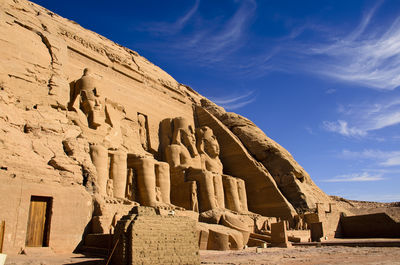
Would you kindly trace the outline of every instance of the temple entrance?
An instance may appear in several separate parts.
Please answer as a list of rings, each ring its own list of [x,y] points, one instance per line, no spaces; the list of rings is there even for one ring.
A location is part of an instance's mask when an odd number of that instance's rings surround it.
[[[31,196],[29,215],[27,230],[26,245],[28,247],[49,247],[50,222],[51,216],[52,198],[51,197]]]

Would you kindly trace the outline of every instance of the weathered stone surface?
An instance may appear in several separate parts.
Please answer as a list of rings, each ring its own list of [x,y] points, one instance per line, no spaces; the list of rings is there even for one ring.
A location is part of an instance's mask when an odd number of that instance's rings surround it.
[[[160,216],[153,208],[143,207],[135,207],[129,214],[125,216],[118,222],[115,235],[113,241],[116,246],[115,255],[113,255],[112,264],[119,265],[150,264],[200,264],[198,242],[196,228],[196,222],[188,217],[178,216]]]

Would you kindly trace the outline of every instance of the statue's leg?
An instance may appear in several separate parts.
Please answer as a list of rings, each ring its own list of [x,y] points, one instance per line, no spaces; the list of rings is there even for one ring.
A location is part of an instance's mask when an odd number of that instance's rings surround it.
[[[238,192],[238,184],[236,178],[226,175],[222,176],[223,180],[223,184],[226,198],[226,208],[231,210],[233,211],[240,212],[241,210],[241,205]]]
[[[188,180],[195,180],[199,182],[198,199],[199,207],[199,211],[202,212],[217,208],[217,202],[215,197],[214,182],[214,177],[212,173],[205,171],[198,171],[195,176],[189,176]]]
[[[247,198],[246,190],[245,185],[245,181],[241,179],[237,178],[238,191],[240,203],[241,205],[241,209],[243,212],[247,212],[248,211]]]
[[[123,151],[116,151],[116,152],[112,154],[111,165],[111,176],[113,180],[113,191],[114,197],[121,198],[125,198],[127,178],[127,153]]]
[[[154,166],[155,160],[151,158],[141,158],[136,160],[132,165],[135,169],[137,173],[137,177],[138,199],[140,204],[144,206],[156,206],[156,182],[155,171]]]
[[[224,194],[224,190],[222,180],[222,175],[218,174],[214,174],[213,179],[214,188],[216,201],[217,201],[217,207],[221,208],[225,208]]]
[[[162,203],[163,202],[168,204],[172,203],[170,201],[170,175],[169,164],[165,162],[159,162],[155,164],[155,168],[156,184],[161,190]]]
[[[102,195],[106,195],[107,193],[106,194],[107,181],[109,177],[108,156],[108,150],[104,147],[100,145],[91,145],[90,148],[91,153],[90,151],[92,161],[95,167],[96,167],[97,175],[96,185],[98,189],[98,192]]]

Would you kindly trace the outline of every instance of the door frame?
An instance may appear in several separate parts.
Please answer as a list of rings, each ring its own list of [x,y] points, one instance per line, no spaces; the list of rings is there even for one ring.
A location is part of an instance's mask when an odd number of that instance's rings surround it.
[[[38,201],[45,202],[46,202],[45,221],[43,232],[43,239],[41,248],[42,247],[47,247],[49,246],[50,236],[51,220],[52,212],[53,201],[53,197],[45,196],[43,196],[31,195],[29,207],[28,219],[27,224],[26,240],[25,241],[26,246],[29,247],[28,245],[28,241],[30,230],[30,226],[32,206],[32,202]]]

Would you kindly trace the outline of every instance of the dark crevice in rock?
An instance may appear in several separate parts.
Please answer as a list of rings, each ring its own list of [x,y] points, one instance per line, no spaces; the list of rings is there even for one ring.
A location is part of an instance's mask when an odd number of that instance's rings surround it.
[[[49,53],[51,59],[49,67],[54,73],[54,68],[55,56],[52,50],[52,46],[51,46],[50,42],[46,36],[41,32],[32,28],[32,27],[22,23],[16,20],[14,20],[14,23],[37,34],[41,39],[43,44],[45,45]],[[53,79],[55,75],[53,72],[48,80],[47,85],[47,86],[50,92],[51,90],[55,84],[55,81],[54,83]],[[47,28],[43,23],[42,25],[43,28],[46,32]]]
[[[10,77],[11,77],[25,81],[30,83],[34,83],[32,81],[18,76],[10,74],[7,75]]]

